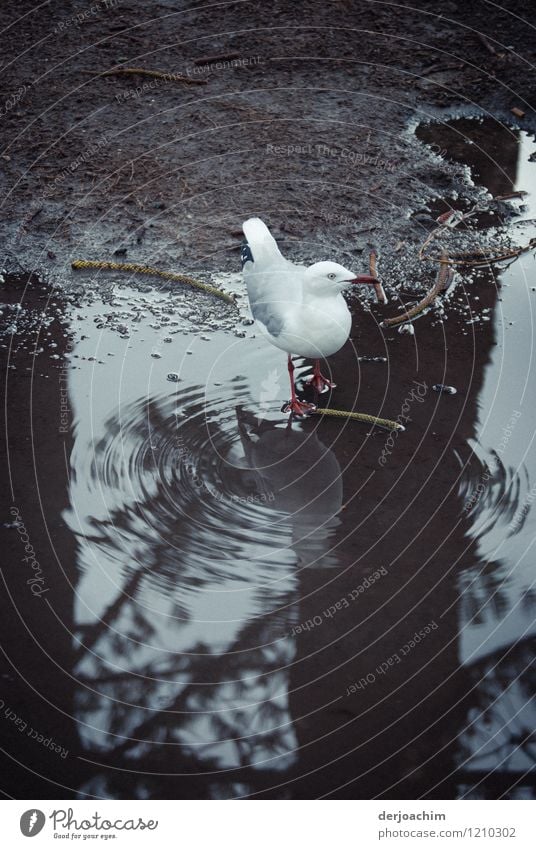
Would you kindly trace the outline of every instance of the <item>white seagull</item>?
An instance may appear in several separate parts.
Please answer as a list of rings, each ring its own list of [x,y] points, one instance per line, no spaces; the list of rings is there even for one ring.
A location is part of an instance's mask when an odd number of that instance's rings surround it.
[[[241,259],[244,279],[253,316],[262,331],[273,345],[287,352],[291,392],[291,399],[282,411],[302,416],[314,411],[315,405],[302,402],[297,398],[294,384],[292,354],[315,359],[313,376],[308,383],[320,394],[336,385],[323,376],[320,370],[320,360],[338,351],[348,339],[351,327],[351,315],[342,293],[351,284],[373,284],[379,300],[385,302],[386,298],[379,281],[371,275],[356,275],[338,263],[327,261],[318,262],[308,267],[295,264],[284,258],[268,228],[261,219],[254,217],[244,222],[243,229],[246,239],[242,247]]]

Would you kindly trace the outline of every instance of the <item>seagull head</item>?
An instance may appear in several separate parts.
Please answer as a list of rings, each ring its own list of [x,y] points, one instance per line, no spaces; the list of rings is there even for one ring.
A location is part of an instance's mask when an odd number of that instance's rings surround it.
[[[306,269],[304,277],[306,284],[310,291],[319,296],[332,295],[338,294],[353,284],[366,284],[375,286],[378,300],[384,300],[380,296],[381,285],[377,279],[370,275],[357,275],[340,264],[329,261],[321,261],[310,266]]]

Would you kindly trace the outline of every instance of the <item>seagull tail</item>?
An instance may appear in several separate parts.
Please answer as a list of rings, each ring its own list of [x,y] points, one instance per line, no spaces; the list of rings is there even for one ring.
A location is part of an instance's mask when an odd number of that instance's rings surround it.
[[[243,229],[247,242],[247,251],[243,252],[243,261],[264,262],[272,260],[282,257],[276,242],[265,223],[260,218],[254,217],[244,222]]]

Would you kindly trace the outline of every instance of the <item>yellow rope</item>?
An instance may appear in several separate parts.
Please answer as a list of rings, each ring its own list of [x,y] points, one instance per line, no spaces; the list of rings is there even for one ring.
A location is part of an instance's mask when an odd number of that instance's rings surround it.
[[[220,290],[184,275],[163,271],[149,267],[131,263],[118,263],[105,261],[76,260],[72,261],[72,269],[85,269],[116,270],[142,274],[155,275],[166,279],[184,283],[203,290],[220,298],[231,304],[236,305],[234,297]],[[348,418],[368,423],[391,430],[405,431],[404,427],[397,422],[365,414],[353,412],[322,408],[316,408],[314,414]]]
[[[236,306],[235,298],[233,294],[228,294],[214,287],[184,275],[164,271],[150,267],[132,263],[118,263],[105,261],[75,260],[72,263],[72,269],[88,269],[115,270],[148,275],[158,276],[162,278],[186,284],[204,291]]]
[[[405,427],[396,421],[380,418],[367,414],[347,411],[337,410],[329,408],[317,408],[311,413],[317,415],[323,415],[336,417],[347,418],[375,425],[389,430],[404,431]]]
[[[132,75],[139,75],[148,76],[169,81],[183,82],[192,85],[207,85],[207,79],[196,79],[186,76],[174,73],[151,70],[135,67],[129,68],[115,68],[102,72],[100,76],[108,76],[121,74]]]

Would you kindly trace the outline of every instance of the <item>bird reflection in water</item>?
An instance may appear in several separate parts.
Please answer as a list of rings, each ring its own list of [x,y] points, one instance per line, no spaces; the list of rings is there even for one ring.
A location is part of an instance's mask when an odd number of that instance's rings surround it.
[[[320,565],[324,568],[337,565],[337,559],[333,550],[333,533],[340,524],[338,514],[341,508],[343,492],[341,469],[335,454],[319,440],[316,430],[304,431],[296,424],[289,422],[285,429],[275,428],[271,425],[255,428],[255,418],[242,410],[237,410],[240,436],[247,466],[254,471],[260,490],[266,493],[268,498],[273,498],[273,508],[284,517],[283,521],[290,527],[292,540],[291,545],[301,566]]]

